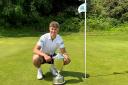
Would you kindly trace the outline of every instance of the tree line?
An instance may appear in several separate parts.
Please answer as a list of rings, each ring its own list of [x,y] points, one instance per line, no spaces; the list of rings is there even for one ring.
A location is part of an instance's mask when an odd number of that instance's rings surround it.
[[[87,0],[87,22],[89,27],[87,28],[98,29],[108,29],[108,30],[112,28],[113,27],[117,26],[124,23],[128,23],[128,0]]]
[[[37,30],[41,30],[47,27],[50,21],[55,20],[57,20],[60,24],[62,28],[61,30],[64,31],[77,31],[84,30],[84,15],[78,14],[78,6],[83,3],[84,3],[84,0],[0,0],[0,26],[10,27],[14,27],[18,28],[24,26],[31,27]],[[126,23],[128,20],[128,1],[126,0],[86,0],[87,4],[87,27],[92,28],[99,29],[110,28],[117,25],[121,23]]]
[[[15,26],[32,25],[41,26],[41,23],[47,25],[50,21],[51,20],[57,20],[61,23],[67,18],[75,17],[76,15],[77,9],[80,4],[84,2],[83,1],[75,0],[0,0],[0,25],[11,26]],[[40,28],[39,26],[38,28]]]
[[[88,8],[88,15],[91,15],[89,14],[98,16],[101,15],[99,16],[109,17],[117,19],[119,19],[123,22],[124,21],[128,21],[128,0],[87,0],[87,4],[89,5]]]

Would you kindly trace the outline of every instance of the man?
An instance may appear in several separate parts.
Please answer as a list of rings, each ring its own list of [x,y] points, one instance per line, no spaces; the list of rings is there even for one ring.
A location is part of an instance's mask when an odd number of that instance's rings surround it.
[[[54,63],[54,61],[52,57],[56,55],[55,52],[58,48],[60,51],[60,52],[64,57],[64,65],[65,65],[69,64],[71,60],[70,59],[65,49],[63,41],[61,37],[60,36],[59,34],[58,36],[59,28],[60,27],[58,22],[54,21],[52,21],[49,25],[49,33],[47,33],[41,36],[34,48],[33,51],[34,52],[33,59],[33,63],[34,65],[37,69],[37,79],[43,79],[44,77],[43,78],[43,73],[40,67],[41,65],[42,64],[47,63],[51,64],[51,68],[50,70],[54,76],[57,75],[57,71],[56,70],[52,64]]]

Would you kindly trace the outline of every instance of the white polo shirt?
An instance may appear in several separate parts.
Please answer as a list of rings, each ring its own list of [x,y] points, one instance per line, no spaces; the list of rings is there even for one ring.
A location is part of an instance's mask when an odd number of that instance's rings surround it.
[[[45,53],[51,55],[53,55],[57,49],[62,48],[64,48],[64,43],[60,35],[57,35],[55,39],[53,41],[51,38],[50,33],[45,33],[47,34],[42,35],[38,41],[37,43],[40,47],[41,45],[41,50]]]

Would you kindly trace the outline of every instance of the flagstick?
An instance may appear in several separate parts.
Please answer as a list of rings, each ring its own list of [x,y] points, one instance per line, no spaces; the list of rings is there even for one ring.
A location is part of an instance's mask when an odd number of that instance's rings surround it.
[[[85,50],[84,57],[84,63],[85,73],[84,78],[86,79],[87,78],[86,73],[86,10],[85,13],[85,30],[84,34],[85,32],[84,39],[85,43],[84,44],[84,50],[85,48],[84,52]],[[86,0],[85,0],[85,4],[86,2]],[[85,6],[85,8],[86,8],[86,7]]]
[[[86,5],[85,7],[85,24],[84,37],[84,43],[85,41],[84,46],[84,68],[85,72],[83,78],[85,78],[86,80],[87,76],[86,73],[87,75],[86,69],[87,65],[86,64]],[[86,4],[86,0],[85,0],[85,4]]]
[[[82,4],[78,7],[78,13],[84,12],[85,14],[85,24],[84,37],[84,43],[85,41],[84,46],[84,69],[85,71],[83,76],[82,74],[83,78],[87,79],[86,78],[88,77],[86,73],[86,4],[85,6],[86,2],[86,0],[85,1],[85,3]]]

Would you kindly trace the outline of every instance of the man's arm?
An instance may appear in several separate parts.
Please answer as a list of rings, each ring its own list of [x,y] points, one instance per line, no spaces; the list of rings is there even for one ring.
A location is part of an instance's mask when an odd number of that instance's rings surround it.
[[[60,48],[60,50],[64,57],[64,63],[65,65],[70,63],[71,61],[69,56],[68,53],[67,53],[65,48]]]
[[[40,51],[41,48],[42,47],[36,44],[33,49],[33,52],[38,55],[45,58],[46,62],[51,61],[51,57],[44,53],[45,52]]]

